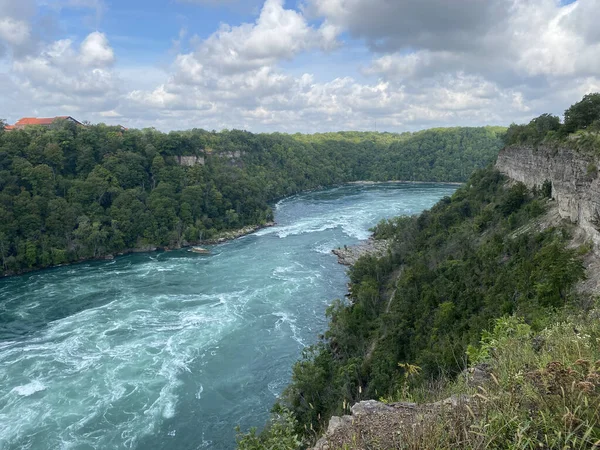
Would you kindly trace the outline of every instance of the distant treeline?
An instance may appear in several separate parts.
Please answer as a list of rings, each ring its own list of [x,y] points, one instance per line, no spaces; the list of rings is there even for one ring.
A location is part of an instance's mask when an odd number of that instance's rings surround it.
[[[61,121],[49,127],[28,127],[21,130],[5,131],[0,120],[0,274],[9,274],[123,252],[129,249],[153,247],[176,247],[209,238],[221,231],[269,221],[274,216],[269,205],[273,200],[305,190],[359,180],[463,181],[476,169],[486,166],[494,159],[502,145],[503,128],[453,128],[401,134],[344,132],[312,135],[258,134],[235,130],[218,132],[195,129],[190,131],[162,133],[152,129],[128,130],[102,125],[81,126]]]

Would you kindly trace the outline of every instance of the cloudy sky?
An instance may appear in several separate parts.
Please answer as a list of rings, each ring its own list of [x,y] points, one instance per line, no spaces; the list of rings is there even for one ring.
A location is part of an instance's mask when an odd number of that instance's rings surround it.
[[[208,129],[238,128],[254,131],[314,132],[346,129],[403,131],[439,126],[506,124],[525,121],[546,111],[557,114],[589,92],[600,91],[600,0],[4,0],[0,0],[0,117],[11,123],[23,116],[71,115],[78,119],[137,127],[154,127],[164,130],[198,127]]]

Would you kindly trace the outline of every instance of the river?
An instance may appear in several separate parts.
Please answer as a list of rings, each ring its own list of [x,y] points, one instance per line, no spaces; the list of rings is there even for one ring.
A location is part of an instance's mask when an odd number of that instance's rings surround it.
[[[421,212],[457,188],[447,184],[392,184],[352,185],[290,197],[276,204],[276,226],[212,248],[210,255],[199,255],[184,251],[132,255],[105,262],[91,262],[46,270],[0,280],[0,449],[195,449],[200,448],[233,449],[236,423],[244,429],[263,425],[275,400],[290,379],[292,364],[298,359],[304,347],[314,343],[327,326],[325,310],[333,299],[345,296],[347,275],[330,251],[335,247],[353,244],[369,236],[368,229],[383,218]]]

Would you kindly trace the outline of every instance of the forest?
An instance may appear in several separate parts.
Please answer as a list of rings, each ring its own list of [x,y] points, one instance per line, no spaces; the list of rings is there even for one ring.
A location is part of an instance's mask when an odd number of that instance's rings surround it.
[[[51,127],[34,126],[8,131],[0,120],[0,275],[10,275],[34,269],[152,248],[177,248],[211,238],[220,232],[264,223],[273,219],[272,203],[277,199],[303,191],[359,180],[464,181],[474,169],[484,167],[494,159],[501,147],[504,127],[434,129],[415,133],[375,133],[345,132],[309,135],[257,134],[235,130],[218,132],[195,129],[187,131],[163,133],[154,129],[126,130],[101,124],[81,126],[66,122],[56,122]]]

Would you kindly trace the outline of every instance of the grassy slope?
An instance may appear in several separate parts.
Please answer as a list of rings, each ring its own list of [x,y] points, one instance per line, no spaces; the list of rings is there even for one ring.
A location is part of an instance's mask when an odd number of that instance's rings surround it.
[[[400,430],[402,444],[396,448],[477,449],[587,449],[600,447],[600,309],[596,307],[584,312],[560,312],[548,316],[549,325],[536,332],[519,317],[505,317],[497,320],[492,330],[484,334],[479,349],[474,355],[474,361],[489,372],[489,380],[474,385],[466,383],[464,377],[448,383],[441,396],[451,393],[466,396],[467,404],[424,421],[414,428]]]

